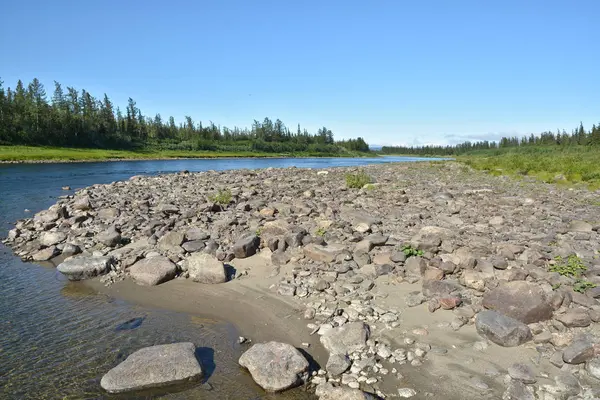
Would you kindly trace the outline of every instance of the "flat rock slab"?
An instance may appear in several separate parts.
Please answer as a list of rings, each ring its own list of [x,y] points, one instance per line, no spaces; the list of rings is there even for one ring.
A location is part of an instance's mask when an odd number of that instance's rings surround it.
[[[552,318],[553,310],[543,291],[539,285],[523,281],[513,281],[505,283],[490,291],[484,294],[482,303],[485,308],[498,311],[510,317],[518,320],[526,324],[544,321]]]
[[[69,280],[76,281],[92,278],[106,272],[109,268],[111,264],[111,257],[101,257],[80,256],[76,257],[72,257],[67,259],[57,266],[57,270],[67,277]]]
[[[495,311],[487,310],[479,313],[476,317],[475,323],[477,331],[480,335],[503,347],[516,347],[532,339],[532,335],[529,327],[523,323],[513,318],[507,316]]]
[[[176,265],[169,259],[163,256],[155,256],[157,257],[147,258],[136,262],[133,266],[129,268],[129,273],[136,283],[143,285],[154,286],[172,279],[175,277],[177,269]]]
[[[133,353],[124,361],[112,369],[102,377],[100,385],[103,389],[110,393],[120,393],[143,389],[159,387],[199,378],[203,375],[203,370],[195,355],[195,347],[193,343],[185,342],[153,346],[140,349]]]
[[[330,354],[349,354],[358,351],[362,351],[366,346],[366,342],[369,337],[370,333],[368,326],[362,322],[352,322],[330,330],[320,338],[320,340],[324,347],[328,350]]]
[[[304,255],[310,259],[315,261],[326,262],[333,262],[340,253],[346,250],[346,246],[342,244],[330,244],[327,246],[323,246],[311,243],[304,247]]]
[[[302,384],[308,377],[308,372],[309,364],[305,357],[293,346],[285,343],[276,342],[272,341],[267,343],[259,344],[255,344],[240,357],[239,364],[248,370],[257,384],[267,391],[272,392],[278,392]]]
[[[362,391],[358,389],[354,389],[347,387],[334,387],[328,383],[327,384],[319,385],[316,390],[316,393],[319,399],[320,400],[376,400],[379,398],[372,394]]]

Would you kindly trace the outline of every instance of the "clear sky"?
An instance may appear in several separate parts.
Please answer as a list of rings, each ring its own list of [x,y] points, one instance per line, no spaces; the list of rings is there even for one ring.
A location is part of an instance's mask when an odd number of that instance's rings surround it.
[[[564,128],[570,131],[581,121],[588,127],[600,120],[600,0],[390,0],[386,1],[368,0],[189,0],[111,0],[95,1],[73,0],[5,0],[0,3],[0,78],[13,89],[18,78],[27,82],[38,76],[51,96],[54,80],[102,96],[105,91],[114,102],[124,108],[128,97],[133,97],[145,115],[173,116],[182,123],[184,116],[228,126],[249,126],[253,119],[280,118],[293,129],[298,122],[312,131],[324,125],[333,131],[337,139],[362,136],[371,144],[404,144],[451,143]]]

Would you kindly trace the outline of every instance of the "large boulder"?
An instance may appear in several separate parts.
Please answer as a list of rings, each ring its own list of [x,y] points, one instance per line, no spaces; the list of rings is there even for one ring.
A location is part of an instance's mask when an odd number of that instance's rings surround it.
[[[60,243],[66,240],[67,236],[65,233],[61,232],[45,232],[40,235],[40,239],[39,240],[41,245],[49,247]]]
[[[320,340],[324,347],[328,350],[330,354],[349,354],[354,352],[361,351],[366,347],[366,342],[370,334],[369,327],[363,322],[352,322],[330,330],[321,337]]]
[[[80,256],[76,257],[72,257],[67,259],[57,266],[57,270],[66,276],[70,280],[75,281],[92,278],[106,272],[109,268],[112,261],[111,257],[101,257]]]
[[[176,265],[169,259],[163,256],[157,256],[150,258],[142,259],[129,268],[129,273],[136,283],[143,285],[154,286],[172,279],[175,277],[177,269]]]
[[[308,377],[308,372],[309,364],[305,357],[294,347],[288,344],[271,341],[263,344],[255,344],[240,357],[239,364],[248,370],[257,384],[267,391],[272,392],[278,392],[302,384]]]
[[[552,318],[553,309],[544,292],[538,284],[523,281],[512,281],[500,285],[494,289],[484,294],[482,303],[485,308],[498,311],[508,316],[527,324],[547,320]]]
[[[203,374],[202,368],[195,355],[195,347],[192,342],[177,343],[153,346],[140,349],[133,353],[122,362],[103,376],[100,383],[102,388],[111,393],[119,393],[143,389],[159,387],[200,378]]]
[[[188,258],[185,262],[189,275],[189,278],[196,282],[202,283],[213,284],[222,283],[227,281],[226,271],[223,262],[219,261],[216,257],[206,253],[195,253]]]
[[[252,256],[256,253],[260,245],[260,238],[253,234],[244,237],[240,239],[234,244],[233,248],[233,252],[236,258],[244,258]]]
[[[533,337],[529,327],[523,323],[513,318],[507,316],[495,311],[489,310],[480,312],[476,317],[475,322],[477,332],[482,336],[499,345],[505,347],[516,347],[528,341]]]

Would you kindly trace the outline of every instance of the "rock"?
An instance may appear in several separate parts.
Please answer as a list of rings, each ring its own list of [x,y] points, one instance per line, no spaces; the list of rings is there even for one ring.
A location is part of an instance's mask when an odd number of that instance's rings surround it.
[[[280,295],[287,296],[294,296],[296,293],[296,289],[297,289],[295,285],[287,283],[280,283],[278,288],[278,292]]]
[[[586,338],[581,339],[577,340],[563,350],[562,358],[565,363],[570,364],[580,364],[590,360],[595,357],[595,350],[594,345],[591,341]]]
[[[506,347],[513,347],[518,346],[532,339],[532,335],[529,327],[523,323],[517,320],[492,310],[479,312],[476,317],[475,323],[477,331],[480,335],[487,338],[498,345]]]
[[[408,307],[415,307],[421,304],[426,301],[426,297],[420,292],[413,292],[408,294],[405,298],[405,302]]]
[[[464,281],[466,287],[479,291],[483,292],[485,288],[485,281],[483,276],[480,272],[472,270],[465,270],[463,276]]]
[[[336,257],[343,252],[347,248],[341,244],[331,244],[327,246],[322,246],[311,243],[304,247],[303,251],[304,251],[305,256],[315,261],[332,263],[331,262],[335,261]]]
[[[485,308],[498,311],[508,316],[516,319],[527,324],[547,320],[552,317],[553,310],[543,290],[536,284],[524,281],[514,281],[502,284],[490,291],[484,294],[482,303]]]
[[[195,227],[196,228],[191,228],[186,231],[185,235],[185,239],[188,241],[194,241],[198,240],[200,241],[204,241],[210,238],[210,235],[203,230],[199,228]]]
[[[570,310],[564,314],[556,316],[556,319],[562,323],[567,327],[588,327],[591,323],[591,319],[587,311],[583,309],[573,309],[575,310]]]
[[[434,297],[444,297],[456,294],[461,290],[461,287],[457,284],[447,280],[441,281],[424,281],[422,287],[422,292],[427,298]]]
[[[413,275],[420,276],[424,273],[427,268],[427,264],[423,258],[419,256],[410,257],[406,260],[405,265],[405,269],[407,273]]]
[[[291,345],[272,341],[264,344],[255,344],[240,357],[239,364],[243,367],[249,370],[252,377],[257,384],[267,391],[272,392],[278,392],[302,384],[308,377],[308,372],[309,364],[305,357],[295,348]]]
[[[450,310],[455,308],[459,306],[462,302],[462,301],[461,297],[457,296],[449,296],[445,297],[439,298],[439,303],[442,309],[446,310]]]
[[[70,280],[76,281],[79,280],[89,279],[104,273],[109,269],[112,261],[110,257],[77,256],[79,257],[72,257],[67,259],[57,266],[57,270],[66,276]]]
[[[528,365],[521,363],[516,363],[508,367],[508,374],[512,379],[520,381],[527,384],[532,384],[537,382],[534,371]]]
[[[120,215],[120,211],[118,209],[114,208],[110,207],[112,208],[106,208],[98,210],[96,217],[102,220],[108,221],[113,220],[119,216]]]
[[[205,244],[203,240],[194,240],[183,243],[181,247],[189,253],[194,253],[200,251],[205,248]]]
[[[236,258],[244,258],[249,257],[255,254],[258,249],[260,245],[260,238],[253,234],[244,237],[240,239],[234,244],[233,248],[233,252]]]
[[[345,354],[334,353],[329,356],[326,367],[327,372],[332,376],[338,376],[342,374],[347,371],[350,367],[352,363],[348,356]]]
[[[110,393],[119,393],[164,386],[176,383],[198,379],[203,376],[203,370],[195,355],[195,347],[193,343],[185,342],[146,347],[136,351],[102,377],[100,384],[103,389]]]
[[[320,338],[321,343],[330,354],[349,354],[354,352],[361,351],[366,347],[366,343],[370,333],[368,325],[362,322],[351,322],[336,328],[332,329]]]
[[[79,246],[73,244],[67,243],[63,245],[62,252],[61,252],[64,257],[68,257],[81,253],[81,250]]]
[[[401,388],[397,389],[398,393],[398,397],[403,398],[409,398],[414,397],[417,393],[414,389],[410,388]]]
[[[571,221],[568,227],[568,231],[571,232],[592,232],[592,225],[584,221],[574,220],[575,221]]]
[[[171,231],[166,234],[159,239],[158,244],[158,249],[165,251],[169,251],[180,246],[184,240],[184,234],[180,232]]]
[[[84,211],[89,210],[92,208],[89,196],[85,195],[78,198],[73,202],[72,207],[73,209],[78,210]]]
[[[600,380],[600,357],[597,357],[587,361],[585,368],[589,375],[599,380]]]
[[[524,383],[518,380],[512,380],[508,385],[508,386],[502,397],[502,400],[536,400],[533,388],[524,384]]]
[[[226,282],[227,278],[226,271],[223,262],[219,261],[216,257],[206,253],[195,253],[185,260],[186,267],[189,274],[189,278],[196,282],[208,284],[216,284]]]
[[[172,279],[175,277],[177,269],[176,265],[171,262],[167,257],[161,256],[157,256],[155,257],[143,259],[137,262],[128,269],[129,273],[135,282],[142,285],[154,286]]]
[[[407,257],[404,252],[395,252],[390,256],[390,260],[393,262],[398,263],[402,263],[406,261]]]
[[[56,246],[51,246],[37,252],[33,254],[32,259],[35,261],[47,261],[61,253],[60,252]]]
[[[60,243],[66,240],[67,236],[65,233],[61,232],[43,232],[40,236],[40,244],[47,247],[55,245]]]
[[[96,235],[96,240],[100,243],[104,244],[106,246],[110,247],[114,247],[118,245],[121,241],[121,235],[115,228],[110,228]]]
[[[315,392],[319,400],[376,400],[379,398],[367,392],[360,391],[362,390],[342,386],[338,387],[333,386],[329,383],[318,385]]]

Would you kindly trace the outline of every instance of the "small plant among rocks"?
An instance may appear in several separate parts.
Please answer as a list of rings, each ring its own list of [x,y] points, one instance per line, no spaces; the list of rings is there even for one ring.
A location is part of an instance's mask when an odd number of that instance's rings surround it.
[[[585,293],[586,290],[591,288],[595,288],[597,285],[591,282],[584,279],[578,279],[573,286],[573,290],[576,292],[581,293]]]
[[[409,245],[405,245],[404,247],[403,245],[402,251],[407,257],[420,256],[421,256],[424,254],[422,250],[419,250]]]
[[[357,188],[359,189],[372,182],[371,177],[367,173],[363,171],[358,172],[353,174],[350,173],[345,175],[346,182],[347,188]]]
[[[226,205],[230,203],[232,199],[232,194],[230,190],[228,189],[219,189],[219,191],[215,194],[211,196],[209,196],[209,200],[214,203],[217,204],[222,205]]]
[[[570,277],[579,277],[581,273],[587,270],[587,268],[579,257],[573,254],[573,255],[568,256],[567,260],[560,256],[555,256],[556,263],[549,267],[550,272],[556,272],[563,276]]]
[[[321,227],[317,229],[316,234],[317,235],[321,237],[325,236],[326,232],[325,228]]]
[[[581,278],[581,274],[588,269],[587,268],[579,257],[575,255],[571,255],[565,260],[560,256],[554,257],[557,262],[548,269],[552,272],[556,272],[563,276],[575,278],[575,281],[573,285],[573,291],[580,293],[585,293],[586,290],[596,287],[596,284]]]

